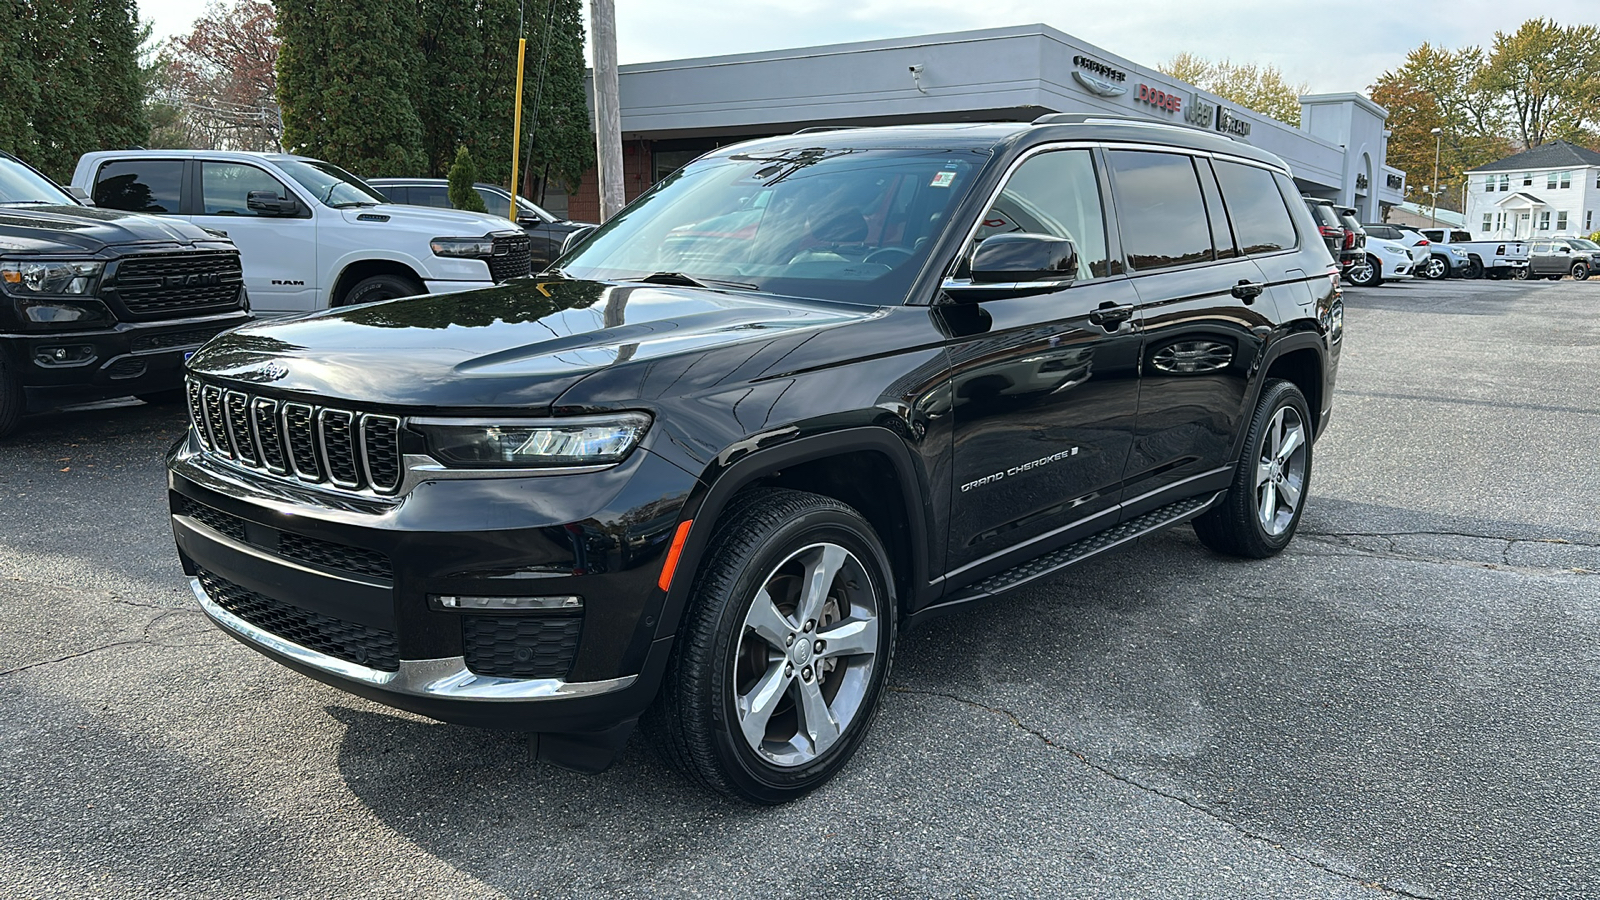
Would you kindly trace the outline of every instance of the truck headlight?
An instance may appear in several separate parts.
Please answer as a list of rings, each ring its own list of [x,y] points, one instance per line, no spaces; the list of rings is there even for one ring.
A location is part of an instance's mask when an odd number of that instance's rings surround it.
[[[433,239],[430,243],[431,250],[438,257],[487,258],[494,255],[493,238],[486,236],[481,237],[441,237]]]
[[[647,413],[630,412],[610,415],[519,420],[491,420],[411,419],[410,426],[425,435],[430,454],[447,466],[459,468],[538,468],[613,464],[624,460],[650,427],[651,418]]]
[[[99,261],[62,261],[12,261],[0,262],[0,283],[7,293],[17,296],[90,296],[105,265]]]

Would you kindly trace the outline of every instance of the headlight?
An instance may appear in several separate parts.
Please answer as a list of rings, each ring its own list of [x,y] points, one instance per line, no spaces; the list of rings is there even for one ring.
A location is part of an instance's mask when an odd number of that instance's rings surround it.
[[[1408,251],[1401,247],[1385,246],[1381,248],[1387,252],[1399,255],[1409,255]]]
[[[492,422],[478,420],[412,419],[410,425],[425,435],[430,453],[447,466],[465,468],[535,468],[616,464],[627,456],[647,431],[652,418],[646,413],[631,412],[614,415]]]
[[[433,239],[430,244],[433,253],[438,256],[445,257],[485,258],[493,256],[494,251],[492,238],[486,237],[442,237]]]
[[[92,294],[95,284],[105,265],[98,261],[0,261],[0,282],[8,293],[21,296],[82,296]]]

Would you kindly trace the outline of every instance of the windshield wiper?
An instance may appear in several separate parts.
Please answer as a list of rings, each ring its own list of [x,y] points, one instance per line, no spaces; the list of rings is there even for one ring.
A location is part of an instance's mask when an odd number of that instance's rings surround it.
[[[50,205],[55,206],[67,204],[45,200],[33,199],[26,199],[24,200],[17,200],[0,202],[0,206],[11,207],[25,205]]]
[[[696,287],[704,288],[712,286],[727,287],[745,290],[759,290],[759,285],[708,278],[696,278],[680,272],[664,272],[656,272],[635,280],[640,282],[666,285]]]

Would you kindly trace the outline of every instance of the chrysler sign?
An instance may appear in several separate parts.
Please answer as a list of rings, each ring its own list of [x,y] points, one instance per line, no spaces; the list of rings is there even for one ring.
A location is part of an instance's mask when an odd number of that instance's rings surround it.
[[[1125,72],[1083,55],[1076,55],[1073,59],[1075,69],[1073,73],[1074,79],[1090,92],[1103,97],[1114,97],[1127,93],[1127,88],[1122,82],[1126,81],[1127,76]]]

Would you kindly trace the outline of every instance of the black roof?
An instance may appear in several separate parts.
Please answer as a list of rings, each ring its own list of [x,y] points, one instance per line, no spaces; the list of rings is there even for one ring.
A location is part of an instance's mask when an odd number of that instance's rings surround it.
[[[1555,140],[1522,152],[1470,170],[1474,172],[1491,172],[1567,167],[1600,166],[1600,153],[1562,140]]]
[[[929,149],[995,151],[1006,147],[1067,140],[1081,140],[1162,145],[1231,155],[1260,162],[1288,171],[1287,165],[1275,155],[1245,143],[1203,130],[1134,118],[1108,115],[1081,117],[1083,121],[1024,123],[1010,122],[913,125],[811,130],[724,146],[714,155],[725,156],[755,151],[776,152],[817,147],[864,149]]]

